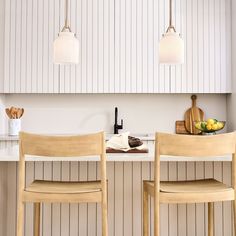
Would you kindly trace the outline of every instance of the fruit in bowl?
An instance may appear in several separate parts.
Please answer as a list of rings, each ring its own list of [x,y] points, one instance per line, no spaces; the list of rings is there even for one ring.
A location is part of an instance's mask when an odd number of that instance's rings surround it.
[[[206,121],[199,121],[195,122],[195,127],[199,130],[200,130],[205,133],[215,133],[215,132],[220,130],[224,128],[226,122],[224,121],[219,121],[215,119],[214,119],[211,118]]]

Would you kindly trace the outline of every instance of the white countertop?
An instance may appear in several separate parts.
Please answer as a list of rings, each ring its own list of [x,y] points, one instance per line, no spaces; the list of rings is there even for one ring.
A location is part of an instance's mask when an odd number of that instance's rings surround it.
[[[154,161],[154,153],[155,152],[151,151],[148,153],[139,153],[141,154],[134,153],[130,154],[126,153],[117,153],[107,154],[107,161],[124,162],[147,162]],[[27,156],[26,160],[29,161],[99,161],[99,156],[85,157],[43,157],[31,156]],[[14,145],[14,146],[3,149],[0,150],[0,161],[5,161],[9,162],[13,161],[19,161],[19,147],[18,145]],[[194,158],[194,161],[231,161],[231,156],[224,156],[220,157],[204,157]],[[161,156],[161,161],[193,161],[193,158],[189,157],[181,157],[165,156]]]
[[[140,140],[145,141],[154,141],[155,139],[155,135],[153,134],[130,134],[130,135],[140,139]],[[0,135],[0,141],[17,141],[19,140],[19,136],[11,136],[7,134],[4,134]],[[69,134],[47,134],[50,135],[78,135],[78,133],[71,133]],[[114,134],[106,134],[106,140],[110,139]]]

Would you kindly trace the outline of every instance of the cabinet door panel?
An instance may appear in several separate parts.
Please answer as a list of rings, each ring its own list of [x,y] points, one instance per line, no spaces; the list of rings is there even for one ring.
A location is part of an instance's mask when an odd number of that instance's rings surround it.
[[[185,64],[172,66],[158,64],[158,43],[166,29],[168,25],[169,11],[169,2],[164,0],[71,0],[69,6],[69,19],[72,31],[76,33],[80,43],[80,61],[79,65],[61,66],[53,64],[53,41],[57,36],[64,23],[64,0],[49,1],[43,0],[13,0],[5,2],[5,29],[4,76],[2,92],[7,93],[229,93],[231,89],[231,60],[230,56],[231,44],[231,15],[230,8],[231,0],[173,0],[173,19],[176,29],[182,36],[185,46]]]

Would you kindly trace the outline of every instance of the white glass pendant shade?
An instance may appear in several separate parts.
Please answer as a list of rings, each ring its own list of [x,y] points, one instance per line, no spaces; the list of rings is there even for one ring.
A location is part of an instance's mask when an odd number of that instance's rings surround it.
[[[74,33],[70,32],[60,32],[58,38],[57,37],[54,41],[53,48],[53,55],[54,63],[57,64],[78,64],[79,62],[79,40],[75,37]]]
[[[169,31],[165,33],[159,44],[159,63],[168,64],[183,64],[184,62],[184,43],[181,37],[175,32],[173,31]]]

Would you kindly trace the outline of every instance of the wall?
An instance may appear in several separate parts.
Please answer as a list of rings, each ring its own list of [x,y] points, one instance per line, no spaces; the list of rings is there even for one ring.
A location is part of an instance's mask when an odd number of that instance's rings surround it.
[[[17,106],[25,108],[25,113],[22,120],[22,128],[27,131],[45,133],[67,133],[90,132],[98,130],[104,130],[110,133],[113,132],[114,116],[114,108],[116,105],[119,109],[119,123],[121,118],[124,119],[124,129],[136,133],[153,133],[158,130],[159,131],[174,132],[175,120],[183,120],[184,113],[191,105],[191,95],[184,94],[174,95],[157,94],[155,95],[145,95],[141,94],[135,95],[93,95],[89,94],[79,95],[52,95],[6,95],[5,103],[6,107]],[[205,111],[206,118],[213,117],[222,120],[226,120],[226,95],[214,95],[207,94],[203,95],[198,95],[197,105]]]
[[[0,67],[0,90],[4,89],[3,88],[4,72],[4,41],[5,38],[3,33],[1,33],[0,36]],[[1,0],[0,3],[0,27],[2,32],[4,32],[5,26],[5,1]]]

